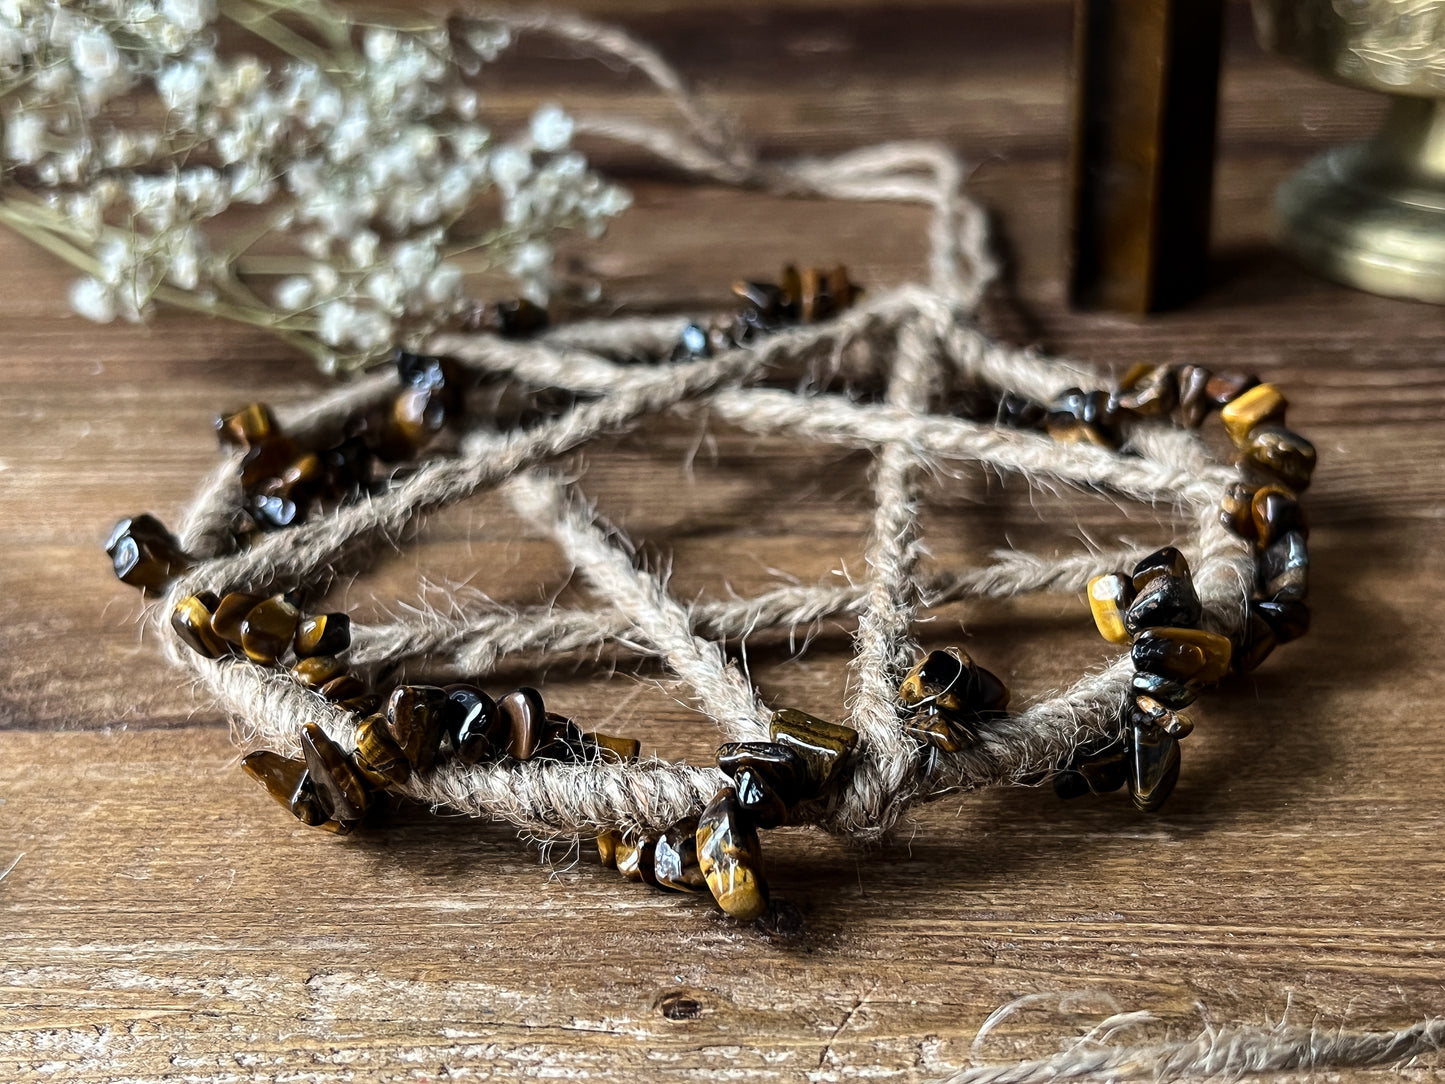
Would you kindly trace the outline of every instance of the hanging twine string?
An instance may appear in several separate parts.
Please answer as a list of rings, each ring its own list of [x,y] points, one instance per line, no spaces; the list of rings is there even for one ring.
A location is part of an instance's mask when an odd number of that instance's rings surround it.
[[[930,210],[928,283],[884,290],[829,322],[785,330],[704,360],[658,365],[627,364],[630,358],[666,356],[685,321],[671,317],[574,322],[526,343],[487,336],[442,335],[429,345],[485,376],[572,393],[575,405],[529,428],[497,430],[487,418],[462,433],[454,454],[432,458],[379,494],[234,549],[230,527],[241,498],[236,459],[219,467],[185,515],[180,541],[198,559],[155,611],[163,624],[176,600],[201,591],[318,589],[407,540],[428,514],[499,486],[520,515],[552,538],[599,602],[595,609],[509,608],[478,601],[444,613],[417,605],[395,622],[355,628],[349,664],[363,678],[415,662],[435,673],[476,677],[512,655],[543,659],[583,650],[612,661],[658,659],[725,740],[766,740],[770,709],[723,646],[773,629],[795,634],[826,618],[856,618],[847,722],[860,736],[845,784],[809,812],[808,823],[863,840],[884,835],[912,804],[943,792],[1019,783],[1059,769],[1084,744],[1116,736],[1133,671],[1127,654],[1057,693],[979,726],[976,744],[923,762],[918,743],[903,731],[895,704],[899,680],[918,654],[912,627],[931,608],[962,599],[1007,597],[1032,591],[1079,592],[1091,578],[1137,561],[1143,546],[1049,557],[1007,550],[977,569],[921,571],[920,481],[972,466],[1076,491],[1159,506],[1177,518],[1209,631],[1240,632],[1255,570],[1249,546],[1222,527],[1216,509],[1238,470],[1215,459],[1196,435],[1162,425],[1139,424],[1119,451],[974,422],[936,411],[941,388],[963,382],[1048,403],[1066,389],[1104,383],[1089,367],[996,343],[978,328],[975,311],[996,269],[988,251],[984,214],[964,192],[965,166],[934,144],[889,144],[824,159],[763,163],[693,96],[663,58],[620,32],[576,18],[530,13],[503,18],[515,31],[547,33],[647,74],[677,110],[682,126],[666,129],[623,118],[579,118],[578,131],[639,147],[700,179],[806,198],[917,203]],[[872,451],[872,518],[862,584],[784,585],[752,597],[683,604],[670,593],[664,577],[640,566],[630,540],[600,519],[580,490],[547,470],[557,457],[665,414],[706,417],[747,432]],[[424,805],[504,821],[543,839],[611,831],[660,830],[696,814],[726,780],[718,768],[653,760],[442,764],[395,789]],[[1215,1030],[1188,1042],[1133,1047],[1081,1046],[1044,1061],[966,1069],[947,1078],[950,1084],[1015,1084],[1085,1078],[1171,1077],[1392,1063],[1439,1047],[1443,1025],[1433,1021],[1395,1033],[1327,1034],[1311,1029]],[[356,720],[276,670],[235,660],[213,661],[185,649],[162,627],[167,650],[232,714],[237,744],[296,756],[304,723],[344,741]],[[281,415],[284,430],[301,439],[338,430],[346,417],[396,394],[397,377],[378,373]],[[806,382],[797,392],[759,385],[767,377],[808,368],[843,364],[883,382],[882,402],[861,403]]]

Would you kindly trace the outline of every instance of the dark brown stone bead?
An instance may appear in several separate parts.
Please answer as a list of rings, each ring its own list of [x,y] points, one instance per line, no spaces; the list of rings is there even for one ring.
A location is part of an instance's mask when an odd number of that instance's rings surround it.
[[[393,402],[392,421],[395,430],[403,440],[415,448],[420,448],[444,428],[449,418],[447,409],[434,391],[424,388],[407,388],[401,392]]]
[[[944,752],[956,752],[976,744],[977,736],[973,731],[950,715],[938,709],[936,705],[930,705],[904,722],[904,732],[928,745]]]
[[[1126,721],[1132,726],[1138,725],[1158,729],[1175,738],[1183,738],[1193,732],[1193,722],[1187,716],[1174,712],[1152,697],[1142,694],[1134,697],[1129,709]]]
[[[356,749],[353,759],[357,770],[376,786],[383,787],[389,784],[405,784],[411,776],[411,767],[404,752],[391,733],[385,716],[373,713],[361,721],[355,731]]]
[[[622,835],[615,831],[604,831],[595,838],[601,863],[605,868],[615,869],[617,865],[617,848],[622,842]]]
[[[1130,763],[1129,788],[1132,802],[1140,812],[1152,812],[1160,809],[1176,785],[1180,772],[1180,751],[1177,739],[1151,727],[1137,725],[1133,727],[1133,736]]]
[[[641,755],[641,740],[588,731],[583,737],[589,746],[596,749],[601,760],[634,761]]]
[[[1253,516],[1253,499],[1259,488],[1245,483],[1231,483],[1227,488],[1220,507],[1220,521],[1225,528],[1240,537],[1249,540],[1255,539],[1258,534],[1257,524]]]
[[[247,656],[254,661],[266,664],[275,664],[291,646],[300,618],[298,608],[283,596],[275,595],[262,601],[251,608],[241,621],[241,646]]]
[[[1213,684],[1228,674],[1233,646],[1228,638],[1218,634],[1190,628],[1157,627],[1143,630],[1132,643],[1131,654],[1136,669],[1180,681],[1198,684]]]
[[[445,727],[457,756],[464,764],[475,764],[501,752],[506,743],[506,724],[501,718],[495,701],[480,688],[467,684],[454,684],[445,687],[449,702],[445,710]]]
[[[779,304],[781,312],[788,319],[796,320],[800,312],[802,293],[802,277],[794,264],[786,264],[781,270],[779,278]]]
[[[1263,618],[1274,632],[1278,643],[1287,643],[1306,635],[1310,626],[1310,609],[1305,602],[1294,600],[1253,602],[1250,609]]]
[[[1102,391],[1086,392],[1073,387],[1060,395],[1050,407],[1045,424],[1046,431],[1056,440],[1066,443],[1090,443],[1111,449],[1118,446],[1118,435],[1115,428],[1113,406],[1108,393]]]
[[[333,680],[342,676],[346,671],[345,662],[334,656],[313,656],[301,659],[291,667],[291,674],[299,682],[306,687],[319,690]]]
[[[930,651],[900,682],[898,697],[900,703],[906,708],[918,708],[931,703],[936,703],[946,710],[958,712],[966,708],[966,698],[973,665],[970,655],[958,648]]]
[[[591,748],[582,730],[574,721],[553,713],[546,713],[542,739],[531,758],[565,761],[584,759]]]
[[[534,688],[524,687],[513,691],[497,701],[499,713],[506,723],[508,754],[519,760],[529,759],[535,752],[542,740],[546,719],[546,711],[542,695]]]
[[[655,851],[658,837],[654,835],[644,835],[635,840],[623,839],[617,843],[615,853],[616,869],[629,881],[646,883],[656,886],[658,882],[655,871]]]
[[[1172,546],[1166,546],[1148,555],[1137,563],[1131,574],[1132,585],[1135,591],[1140,591],[1152,581],[1160,576],[1167,575],[1186,578],[1190,576],[1190,571],[1187,561],[1179,550]]]
[[[969,693],[970,705],[976,715],[988,715],[1003,711],[1007,706],[1011,697],[1010,691],[1003,681],[992,672],[982,667],[974,665]]]
[[[219,636],[230,644],[240,647],[242,643],[242,625],[245,618],[254,607],[265,600],[266,596],[235,592],[231,592],[221,598],[211,617],[211,629]]]
[[[1113,740],[1092,745],[1076,755],[1070,768],[1083,779],[1091,792],[1097,794],[1111,793],[1126,785],[1128,774],[1128,749],[1123,740]]]
[[[1053,776],[1052,780],[1054,791],[1059,798],[1066,800],[1072,800],[1092,793],[1088,782],[1080,773],[1070,770],[1066,770]]]
[[[1257,668],[1266,660],[1278,644],[1278,638],[1269,623],[1251,606],[1244,631],[1239,645],[1234,652],[1234,667],[1238,673],[1249,672]]]
[[[340,498],[364,491],[370,484],[375,456],[361,435],[350,435],[320,454],[326,477],[326,487],[333,497]]]
[[[777,828],[788,820],[789,805],[771,785],[767,778],[759,770],[749,767],[741,767],[733,777],[738,804],[759,828]]]
[[[382,697],[369,691],[359,695],[335,702],[337,707],[350,713],[362,716],[369,716],[382,707],[383,701]]]
[[[342,613],[330,613],[306,618],[299,623],[294,639],[294,648],[296,655],[303,658],[312,656],[337,655],[349,647],[351,639],[351,625],[349,615]]]
[[[391,734],[415,770],[428,771],[436,761],[442,740],[445,735],[448,707],[448,694],[442,688],[424,685],[402,685],[393,690],[388,700],[386,714]]]
[[[739,804],[732,788],[726,787],[718,791],[700,816],[695,838],[699,865],[711,894],[721,909],[731,917],[741,921],[753,921],[767,910],[768,892],[762,865],[761,849],[756,830]]]
[[[1115,404],[1118,409],[1142,416],[1149,417],[1166,415],[1173,410],[1178,400],[1178,389],[1175,372],[1172,366],[1147,363],[1137,363],[1126,373],[1114,397]]]
[[[271,796],[281,805],[290,809],[293,798],[306,772],[306,766],[303,760],[287,758],[268,750],[261,750],[246,755],[241,762],[242,769],[251,777],[263,785]]]
[[[852,280],[846,267],[840,264],[835,266],[827,278],[827,288],[836,311],[841,312],[852,307],[866,292],[865,288]]]
[[[716,752],[719,769],[735,779],[740,771],[748,769],[763,777],[789,808],[810,795],[811,782],[807,761],[789,746],[775,742],[724,743]]]
[[[1190,578],[1176,575],[1160,575],[1148,582],[1138,594],[1125,614],[1125,625],[1132,635],[1146,628],[1157,627],[1189,627],[1197,624],[1202,615],[1202,607]]]
[[[1181,424],[1190,429],[1198,429],[1215,406],[1206,389],[1213,374],[1206,368],[1196,365],[1184,365],[1177,370],[1178,398],[1178,407]]]
[[[231,414],[218,416],[214,424],[220,442],[225,446],[248,448],[265,441],[278,434],[280,430],[270,408],[264,403],[252,403]]]
[[[1249,464],[1268,473],[1295,491],[1303,491],[1309,486],[1317,457],[1315,447],[1301,435],[1279,426],[1261,426],[1252,430],[1241,452]]]
[[[1205,384],[1205,395],[1212,405],[1221,408],[1260,383],[1257,376],[1237,371],[1215,372]]]
[[[300,740],[308,771],[324,808],[332,819],[343,822],[361,820],[369,805],[369,793],[365,782],[339,744],[334,741],[315,723],[308,723],[303,726]]]
[[[775,321],[781,318],[783,310],[783,289],[779,286],[771,283],[740,280],[732,284],[732,292],[745,307],[767,320]]]
[[[1000,397],[996,414],[996,423],[1013,428],[1031,430],[1044,428],[1049,410],[1042,405],[1010,392],[1006,392]]]
[[[146,513],[118,521],[106,543],[106,551],[112,562],[114,573],[120,581],[150,594],[162,594],[173,579],[189,567],[189,559],[180,548],[178,542],[156,518]]]
[[[1262,382],[1236,397],[1221,409],[1221,421],[1232,442],[1239,448],[1245,447],[1252,432],[1257,426],[1276,426],[1284,424],[1288,406],[1287,400],[1276,386]]]
[[[1284,534],[1259,554],[1258,570],[1259,592],[1264,599],[1274,602],[1303,601],[1308,593],[1309,557],[1304,535],[1297,531],[1291,531]]]
[[[1249,512],[1256,537],[1261,547],[1267,547],[1283,534],[1294,531],[1308,537],[1308,529],[1302,507],[1292,492],[1282,486],[1267,485],[1258,489],[1252,497]]]
[[[1189,706],[1198,698],[1199,692],[1197,688],[1176,680],[1147,672],[1135,672],[1131,683],[1136,696],[1140,694],[1148,696],[1172,710],[1179,710]]]
[[[773,713],[770,724],[770,736],[772,741],[786,746],[801,757],[808,770],[808,797],[818,794],[834,780],[857,742],[857,733],[850,728],[822,720],[795,709],[785,709]]]
[[[351,675],[343,674],[333,678],[322,685],[319,689],[320,694],[329,700],[340,703],[349,701],[366,695],[367,689],[364,683],[359,679]]]
[[[214,659],[229,653],[226,643],[211,630],[212,610],[217,602],[216,595],[209,593],[182,598],[173,608],[171,619],[172,628],[191,649],[204,657]]]
[[[656,842],[653,859],[653,866],[657,884],[661,887],[679,891],[698,893],[707,891],[707,883],[698,861],[696,834],[698,823],[695,818],[689,818],[669,828]]]
[[[279,478],[300,453],[299,447],[287,437],[277,435],[249,445],[241,458],[240,477],[242,488],[249,493],[259,492],[261,486],[270,480]]]
[[[303,823],[310,827],[324,827],[329,823],[334,823],[325,809],[315,784],[308,772],[303,772],[299,783],[288,804],[289,810]]]

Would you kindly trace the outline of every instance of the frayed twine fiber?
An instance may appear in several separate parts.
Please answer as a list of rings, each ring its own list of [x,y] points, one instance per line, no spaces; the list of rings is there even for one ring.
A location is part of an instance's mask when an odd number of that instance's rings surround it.
[[[182,544],[201,559],[156,611],[168,652],[232,712],[238,744],[296,754],[301,724],[314,722],[345,743],[355,721],[279,672],[238,661],[209,661],[182,647],[164,626],[175,600],[198,591],[316,586],[410,536],[427,513],[501,486],[518,512],[551,535],[599,600],[598,609],[512,609],[476,604],[446,614],[421,606],[401,621],[355,629],[352,665],[361,675],[405,659],[423,659],[440,671],[475,677],[511,653],[593,650],[661,659],[728,740],[765,738],[769,708],[718,642],[846,615],[858,622],[847,721],[861,736],[849,782],[813,819],[819,826],[866,840],[882,836],[910,804],[942,791],[1011,784],[1057,769],[1081,743],[1116,734],[1133,667],[1126,657],[982,729],[978,744],[922,770],[918,744],[903,733],[893,702],[898,680],[917,652],[912,627],[927,609],[959,598],[1080,590],[1090,577],[1127,565],[1142,554],[1132,548],[1052,558],[1007,551],[983,568],[919,575],[919,479],[970,464],[1049,485],[1163,506],[1176,513],[1209,628],[1230,634],[1241,627],[1253,574],[1249,548],[1219,525],[1216,508],[1237,471],[1213,459],[1195,434],[1141,424],[1120,453],[968,421],[932,410],[944,381],[961,381],[1047,403],[1068,387],[1104,384],[1090,367],[998,344],[978,329],[975,310],[995,271],[982,212],[964,192],[965,166],[943,146],[894,142],[825,159],[762,162],[692,95],[662,58],[619,31],[573,17],[533,13],[500,17],[518,32],[543,32],[628,64],[649,77],[678,110],[681,125],[671,129],[624,118],[580,118],[577,131],[638,146],[700,179],[801,197],[918,203],[930,208],[928,283],[884,290],[829,323],[790,329],[703,361],[639,366],[618,359],[666,356],[685,320],[632,318],[574,323],[529,342],[449,335],[428,345],[487,375],[575,393],[577,405],[529,429],[497,431],[483,418],[464,434],[456,454],[432,459],[379,495],[235,550],[228,529],[240,498],[235,459],[218,468],[184,517]],[[578,490],[544,470],[549,460],[662,413],[697,412],[744,430],[873,451],[873,514],[864,584],[780,587],[753,598],[685,604],[672,597],[663,578],[638,567],[631,544],[599,518]],[[544,839],[615,829],[661,829],[697,812],[723,781],[717,769],[651,759],[635,763],[447,764],[402,789],[421,804],[504,821]],[[1158,1079],[1392,1064],[1440,1048],[1445,1022],[1432,1020],[1399,1031],[1350,1033],[1291,1027],[1210,1029],[1190,1041],[1128,1046],[1084,1042],[1050,1059],[961,1069],[945,1084],[1011,1084],[1084,1079]],[[763,377],[844,356],[886,387],[882,402],[867,405],[807,384],[794,393],[756,385]],[[395,376],[377,373],[282,415],[285,428],[302,438],[394,393]]]

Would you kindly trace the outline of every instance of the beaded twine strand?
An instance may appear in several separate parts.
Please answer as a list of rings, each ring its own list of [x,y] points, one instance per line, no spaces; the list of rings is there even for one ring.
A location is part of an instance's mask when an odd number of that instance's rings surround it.
[[[703,894],[740,921],[761,917],[769,907],[758,829],[807,824],[865,839],[884,834],[911,804],[945,791],[1051,780],[1063,796],[1127,788],[1140,811],[1157,810],[1178,777],[1186,708],[1204,687],[1259,664],[1271,649],[1308,629],[1306,528],[1296,495],[1308,485],[1315,450],[1284,425],[1286,402],[1274,386],[1193,365],[1140,365],[1111,390],[1089,367],[998,344],[978,329],[975,310],[992,274],[982,213],[964,193],[962,164],[936,145],[890,144],[829,159],[767,165],[728,140],[658,57],[627,39],[606,39],[608,50],[650,75],[681,109],[685,132],[581,119],[578,130],[638,144],[697,175],[793,195],[922,203],[931,208],[929,282],[863,295],[843,269],[786,268],[777,283],[738,283],[739,312],[704,322],[632,317],[547,328],[545,313],[521,302],[478,307],[468,333],[436,337],[423,355],[398,351],[396,365],[285,413],[254,404],[217,422],[230,453],[172,534],[149,515],[121,521],[107,546],[119,577],[160,599],[153,609],[171,659],[192,671],[232,716],[246,769],[302,821],[345,833],[367,818],[379,792],[506,822],[543,837],[596,835],[602,860],[636,881]],[[783,586],[751,598],[682,605],[579,493],[544,470],[548,460],[663,413],[699,409],[745,431],[870,450],[875,455],[867,581],[856,586]],[[555,541],[602,603],[597,609],[431,611],[395,624],[352,627],[345,614],[305,613],[303,604],[381,547],[403,541],[426,514],[494,486]],[[1189,537],[1174,547],[1047,558],[1008,552],[987,567],[920,574],[919,479],[941,463],[965,463],[1173,509]],[[534,688],[494,697],[473,682],[508,654],[586,648],[662,660],[725,739],[708,767],[640,758],[636,740],[592,733],[549,710]],[[911,630],[922,612],[952,600],[1041,590],[1084,593],[1101,634],[1129,651],[1058,694],[1014,710],[1003,682],[957,647],[921,656]],[[718,642],[833,615],[857,617],[848,711],[836,721],[767,706]],[[826,358],[883,387],[879,400],[863,403],[831,388]],[[459,680],[448,686],[392,685],[383,675],[412,659]],[[477,388],[498,383],[547,395],[507,418]],[[1235,451],[1228,463],[1215,457],[1195,432],[1216,409]],[[591,23],[519,21],[578,41]],[[940,410],[945,388],[967,388],[964,408]]]

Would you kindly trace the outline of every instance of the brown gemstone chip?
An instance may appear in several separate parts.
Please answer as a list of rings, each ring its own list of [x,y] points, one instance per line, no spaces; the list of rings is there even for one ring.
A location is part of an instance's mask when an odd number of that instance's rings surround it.
[[[345,663],[337,657],[329,655],[324,655],[300,659],[289,671],[295,679],[308,688],[319,689],[345,673]]]
[[[1114,398],[1116,408],[1146,417],[1166,415],[1176,406],[1178,396],[1175,372],[1171,366],[1145,362],[1132,365],[1121,382]]]
[[[1212,404],[1222,408],[1247,391],[1259,384],[1258,376],[1237,371],[1215,372],[1205,384],[1205,395]]]
[[[391,734],[414,769],[418,771],[428,771],[436,761],[442,740],[445,735],[448,707],[448,695],[443,688],[423,685],[402,685],[393,690],[388,700],[386,714]]]
[[[904,732],[932,747],[948,753],[960,751],[976,743],[978,737],[963,724],[941,711],[928,708],[905,721]]]
[[[1155,551],[1139,561],[1133,570],[1131,579],[1133,588],[1137,592],[1144,590],[1152,581],[1162,576],[1171,576],[1185,578],[1190,577],[1190,571],[1187,561],[1179,550],[1172,546],[1167,546]]]
[[[1282,425],[1285,420],[1288,404],[1277,386],[1263,382],[1251,388],[1234,399],[1221,409],[1221,420],[1230,438],[1237,447],[1244,448],[1256,427]]]
[[[113,529],[105,545],[107,555],[111,558],[114,573],[120,581],[152,595],[162,594],[173,579],[189,567],[189,559],[180,548],[179,543],[156,518],[148,513],[120,520]]]
[[[321,686],[319,691],[326,699],[339,703],[348,701],[364,696],[367,691],[366,685],[359,679],[352,675],[342,674],[332,679]]]
[[[1125,614],[1125,626],[1132,635],[1144,629],[1155,627],[1192,627],[1202,618],[1202,606],[1189,576],[1161,575],[1149,581],[1139,592]]]
[[[211,619],[212,630],[223,639],[239,648],[242,643],[242,623],[251,610],[265,600],[266,596],[234,592],[230,592],[223,596],[213,612]]]
[[[342,822],[356,822],[364,816],[369,805],[369,793],[365,782],[339,744],[334,741],[316,723],[307,723],[302,727],[301,744],[307,768],[323,807],[332,819]]]
[[[306,770],[306,763],[302,760],[287,758],[268,750],[260,750],[244,756],[240,766],[252,778],[261,783],[278,803],[289,809]]]
[[[930,652],[908,672],[899,685],[898,699],[903,706],[914,709],[933,703],[947,712],[962,712],[968,709],[968,694],[973,664],[971,657],[962,649],[954,647]]]
[[[336,655],[349,648],[351,637],[349,616],[343,613],[330,613],[306,618],[299,623],[294,640],[294,650],[298,657]]]
[[[594,732],[583,734],[587,744],[597,749],[603,759],[629,761],[639,759],[642,744],[639,739],[620,737]]]
[[[501,718],[494,700],[480,688],[463,682],[443,687],[449,700],[446,710],[445,727],[457,757],[463,764],[477,764],[499,750],[507,743],[506,723]]]
[[[1251,498],[1249,513],[1254,529],[1254,534],[1261,547],[1269,547],[1281,534],[1296,531],[1307,537],[1308,530],[1302,508],[1292,492],[1282,486],[1268,485],[1258,489]]]
[[[241,645],[248,658],[260,663],[275,664],[290,647],[300,618],[299,610],[283,596],[278,595],[266,599],[251,608],[241,622]]]
[[[1150,696],[1140,694],[1134,698],[1128,721],[1132,725],[1138,724],[1158,729],[1175,738],[1183,738],[1192,733],[1194,724],[1189,717],[1171,710]]]
[[[1143,630],[1134,640],[1131,653],[1136,669],[1179,681],[1197,684],[1211,684],[1222,680],[1229,672],[1233,645],[1226,636],[1191,628],[1155,627]]]
[[[1125,624],[1125,614],[1135,595],[1132,579],[1122,573],[1113,573],[1095,577],[1088,582],[1087,593],[1090,610],[1098,630],[1106,641],[1118,644],[1129,643],[1130,636]]]
[[[1262,426],[1253,430],[1241,449],[1241,453],[1248,464],[1278,479],[1291,489],[1299,492],[1308,488],[1318,458],[1313,444],[1299,434],[1280,426]]]
[[[808,798],[817,795],[835,779],[857,742],[857,733],[850,728],[822,720],[795,709],[784,709],[773,713],[770,724],[770,736],[773,741],[790,749],[801,757],[808,770]]]
[[[546,721],[546,711],[542,695],[531,687],[522,687],[497,700],[499,714],[506,724],[508,754],[519,760],[526,760],[533,756],[542,742]]]
[[[218,416],[215,422],[215,429],[222,444],[240,448],[248,448],[279,433],[279,427],[270,408],[265,404],[259,402],[250,404],[231,414]]]
[[[355,730],[356,751],[353,758],[357,770],[373,784],[380,787],[390,784],[405,784],[411,776],[411,766],[404,752],[390,732],[386,718],[380,714],[366,716]]]
[[[1222,499],[1220,507],[1220,521],[1224,527],[1241,538],[1252,540],[1257,537],[1258,531],[1257,523],[1253,513],[1253,499],[1260,490],[1256,486],[1235,482],[1228,486]]]
[[[1129,789],[1134,806],[1143,813],[1157,811],[1169,796],[1178,780],[1180,769],[1180,753],[1177,739],[1157,729],[1136,723],[1132,729],[1132,743],[1129,778]]]
[[[695,818],[689,818],[669,828],[656,842],[653,859],[653,865],[656,882],[660,887],[687,892],[702,892],[707,890],[707,883],[698,860],[696,834],[698,823]]]
[[[1198,365],[1186,364],[1176,370],[1179,418],[1182,425],[1190,429],[1198,429],[1215,405],[1208,395],[1207,388],[1213,374],[1208,369]]]
[[[191,649],[204,657],[214,659],[228,653],[228,648],[224,641],[212,631],[211,624],[212,611],[217,603],[215,594],[206,593],[186,597],[177,602],[172,612],[171,621],[172,628]]]
[[[657,885],[654,863],[656,845],[658,837],[653,835],[645,835],[635,840],[621,839],[616,845],[615,852],[616,868],[627,880]]]
[[[614,831],[604,831],[596,837],[598,852],[601,863],[605,868],[617,868],[617,849],[622,840],[621,833]]]
[[[768,892],[762,865],[761,848],[756,831],[746,817],[731,786],[718,791],[700,816],[695,838],[699,865],[709,890],[721,909],[731,917],[741,921],[754,921],[767,910]]]

